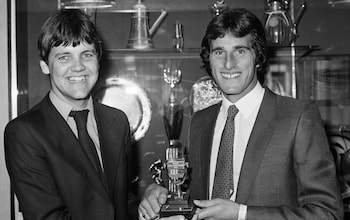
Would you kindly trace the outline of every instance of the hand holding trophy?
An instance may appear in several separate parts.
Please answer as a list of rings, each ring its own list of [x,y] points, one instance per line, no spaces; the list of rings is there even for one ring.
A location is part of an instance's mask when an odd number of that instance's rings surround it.
[[[183,112],[184,108],[182,104],[177,102],[174,89],[177,83],[181,82],[181,70],[175,69],[177,70],[164,69],[163,73],[164,75],[164,81],[169,84],[171,91],[169,101],[163,106],[164,114],[163,116],[166,133],[169,140],[169,145],[166,151],[166,161],[163,165],[159,159],[151,165],[150,169],[156,172],[153,176],[153,178],[157,184],[162,184],[161,171],[165,170],[168,177],[168,189],[169,193],[167,201],[162,207],[160,211],[160,217],[167,217],[177,215],[182,215],[187,219],[191,219],[194,212],[194,207],[189,202],[188,194],[184,193],[181,188],[188,175],[188,163],[185,158],[184,148],[179,139],[181,131],[183,116]]]

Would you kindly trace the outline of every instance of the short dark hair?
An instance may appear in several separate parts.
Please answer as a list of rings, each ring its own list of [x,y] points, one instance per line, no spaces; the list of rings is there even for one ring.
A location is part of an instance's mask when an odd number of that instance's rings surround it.
[[[268,59],[267,54],[267,47],[264,28],[262,24],[258,18],[254,14],[247,10],[242,8],[235,8],[233,9],[227,9],[222,12],[211,20],[207,27],[206,32],[201,44],[202,48],[200,56],[201,56],[204,67],[209,75],[212,76],[212,74],[209,60],[210,52],[211,42],[219,37],[224,37],[227,33],[231,33],[234,37],[243,37],[251,33],[252,39],[252,47],[256,53],[257,75],[258,79],[263,85],[266,65]]]
[[[84,42],[94,45],[96,50],[97,56],[100,60],[102,53],[102,45],[101,39],[99,35],[93,22],[91,21],[89,16],[82,11],[78,9],[64,9],[53,12],[43,25],[40,32],[38,40],[38,47],[40,55],[40,59],[47,62],[49,54],[52,48],[62,45],[65,46],[71,45],[74,47]]]

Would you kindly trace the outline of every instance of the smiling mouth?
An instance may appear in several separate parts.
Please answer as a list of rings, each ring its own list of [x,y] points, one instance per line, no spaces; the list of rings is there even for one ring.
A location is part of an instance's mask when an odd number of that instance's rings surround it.
[[[241,72],[235,72],[231,73],[221,73],[221,74],[224,78],[231,79],[236,78],[240,76]]]
[[[86,75],[82,75],[84,76],[72,76],[68,77],[68,79],[69,81],[74,83],[79,82],[83,82],[87,80],[88,78],[88,76]]]

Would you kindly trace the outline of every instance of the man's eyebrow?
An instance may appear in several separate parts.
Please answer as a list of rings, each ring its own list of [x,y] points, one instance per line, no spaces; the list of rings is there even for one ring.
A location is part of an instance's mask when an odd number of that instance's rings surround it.
[[[222,50],[224,48],[221,46],[218,46],[214,47],[210,50],[213,51],[218,50]]]
[[[70,55],[71,53],[67,51],[62,51],[64,52],[60,52],[56,53],[54,57],[58,57],[64,55]]]
[[[242,49],[242,48],[246,49],[250,49],[251,47],[243,45],[238,45],[233,48],[238,49]]]
[[[92,53],[96,54],[97,53],[95,49],[88,49],[81,52],[82,53]]]
[[[251,47],[244,45],[237,45],[232,48],[237,49],[243,49],[241,48],[247,49],[251,49]],[[224,48],[221,46],[216,46],[218,47],[214,47],[210,50],[214,51],[217,50],[221,50]]]

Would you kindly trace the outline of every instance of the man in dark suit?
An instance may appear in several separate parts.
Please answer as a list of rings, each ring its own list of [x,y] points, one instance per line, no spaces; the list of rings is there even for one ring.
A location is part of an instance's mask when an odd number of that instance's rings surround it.
[[[40,54],[40,66],[43,73],[50,77],[51,89],[45,98],[38,104],[9,123],[5,131],[5,149],[6,163],[13,189],[19,201],[19,208],[26,220],[74,219],[79,220],[124,220],[129,219],[128,209],[137,212],[137,201],[130,192],[131,177],[128,168],[128,151],[130,147],[130,135],[127,117],[122,111],[96,103],[92,99],[90,92],[98,79],[99,71],[99,60],[101,56],[101,41],[93,24],[87,16],[81,10],[61,10],[54,13],[47,19],[40,32],[38,43]],[[83,123],[79,124],[78,114],[83,117]]]
[[[190,195],[197,207],[197,211],[193,219],[269,220],[274,219],[343,219],[342,203],[336,176],[335,166],[317,107],[311,103],[277,95],[267,88],[263,88],[264,70],[267,60],[267,52],[264,28],[257,17],[245,9],[229,9],[213,19],[209,24],[202,42],[201,56],[207,71],[213,78],[223,94],[222,102],[195,113],[192,118],[189,129],[189,162],[192,169],[190,187]],[[140,219],[152,219],[157,216],[160,206],[165,203],[167,190],[152,183],[146,190],[139,208]],[[226,152],[222,153],[223,148]]]

